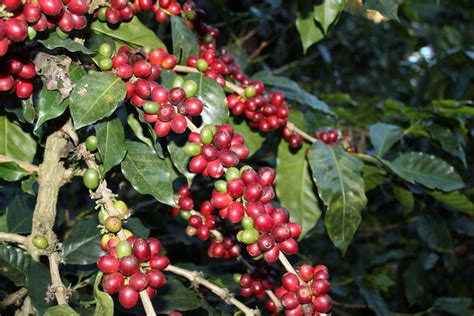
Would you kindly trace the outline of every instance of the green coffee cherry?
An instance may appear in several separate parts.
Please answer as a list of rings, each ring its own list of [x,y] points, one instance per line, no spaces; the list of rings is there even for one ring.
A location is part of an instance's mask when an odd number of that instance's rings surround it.
[[[128,217],[130,214],[128,207],[124,201],[118,200],[114,202],[114,207],[118,214],[123,217]]]
[[[100,224],[103,225],[105,224],[105,220],[109,217],[108,213],[105,211],[103,210],[98,213],[98,219]]]
[[[238,169],[234,167],[231,167],[227,169],[225,176],[227,182],[229,182],[234,179],[239,178],[240,178],[241,175],[239,169]]]
[[[182,87],[186,94],[186,98],[189,98],[195,95],[197,91],[198,87],[196,82],[192,80],[187,80],[183,83]]]
[[[250,85],[246,87],[244,91],[245,96],[248,98],[254,97],[256,94],[256,88],[252,85]]]
[[[204,144],[209,144],[211,143],[216,132],[216,130],[215,126],[208,124],[202,128],[200,132],[201,142]]]
[[[192,157],[197,156],[199,153],[200,155],[201,147],[201,146],[197,144],[193,143],[187,143],[184,147],[184,152],[188,155]]]
[[[99,184],[100,177],[99,172],[95,169],[89,169],[87,170],[86,170],[83,176],[83,182],[87,189],[93,190],[97,188]]]
[[[202,59],[198,59],[196,63],[196,68],[201,72],[202,72],[206,71],[209,67],[209,66],[206,60]]]
[[[242,274],[238,273],[234,273],[232,277],[233,277],[233,281],[238,284],[240,283],[240,280],[242,276]]]
[[[104,22],[106,19],[106,13],[107,7],[101,7],[98,12],[97,18],[98,16],[99,21]]]
[[[187,221],[191,216],[192,215],[190,211],[180,210],[180,215],[183,219]]]
[[[104,71],[110,70],[112,67],[112,60],[109,58],[102,58],[99,62],[99,64],[98,65],[101,70]]]
[[[85,142],[86,148],[89,152],[95,152],[97,149],[97,144],[98,142],[96,136],[89,136],[86,140]]]
[[[223,180],[219,180],[215,182],[215,187],[217,191],[222,192],[226,192],[227,190],[227,182]]]
[[[49,243],[47,239],[43,236],[37,236],[33,238],[32,242],[35,247],[42,250],[46,249],[49,245]]]
[[[147,101],[143,106],[143,110],[148,114],[155,114],[157,113],[159,109],[159,105],[156,103],[152,101]]]
[[[102,43],[99,47],[98,51],[100,55],[106,58],[110,58],[112,55],[113,51],[112,46],[108,43]]]
[[[207,43],[212,43],[213,39],[213,37],[209,34],[205,34],[202,38],[202,40],[203,42],[209,44]]]
[[[132,250],[130,245],[128,241],[124,240],[120,241],[119,241],[116,246],[116,255],[119,259],[126,256],[130,256],[132,254]]]
[[[182,87],[184,83],[184,81],[183,77],[179,76],[177,76],[174,80],[172,85],[174,89],[175,88],[178,87]]]
[[[37,33],[37,31],[32,27],[30,26],[29,25],[27,30],[28,32],[28,38],[29,40],[33,40],[36,37]]]
[[[254,228],[254,220],[250,217],[246,216],[242,219],[241,224],[244,229],[249,229]]]
[[[259,232],[254,228],[246,228],[248,229],[244,229],[241,235],[241,241],[246,244],[251,244],[255,242],[256,242],[259,236]]]

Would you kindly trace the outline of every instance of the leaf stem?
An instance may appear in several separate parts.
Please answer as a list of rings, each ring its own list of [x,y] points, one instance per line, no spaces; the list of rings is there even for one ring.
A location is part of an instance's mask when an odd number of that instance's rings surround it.
[[[0,241],[2,241],[12,243],[16,243],[21,245],[25,245],[27,242],[27,238],[21,235],[10,233],[8,233],[0,232]]]

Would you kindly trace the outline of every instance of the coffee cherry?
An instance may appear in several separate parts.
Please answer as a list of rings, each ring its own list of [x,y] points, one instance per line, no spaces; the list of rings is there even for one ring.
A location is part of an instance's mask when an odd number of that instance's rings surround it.
[[[299,303],[296,295],[294,292],[286,292],[288,293],[284,294],[281,300],[282,305],[288,310],[291,310],[297,307]]]
[[[312,266],[308,265],[302,265],[298,270],[298,272],[301,278],[306,282],[310,281],[313,277],[314,270]]]
[[[165,56],[161,65],[163,69],[169,69],[173,68],[176,64],[176,57],[173,55],[167,55],[169,56]]]
[[[290,292],[295,292],[297,291],[300,284],[300,282],[298,278],[294,273],[288,272],[284,274],[282,278],[282,284],[285,289]]]
[[[116,257],[120,259],[124,257],[129,256],[132,254],[132,249],[129,242],[125,240],[123,240],[118,242],[115,248],[116,250]]]
[[[244,229],[253,228],[254,226],[254,220],[252,218],[248,217],[244,217],[241,222],[241,224]]]
[[[133,254],[140,262],[144,262],[149,260],[151,254],[149,244],[145,239],[138,238],[133,244],[132,248]]]
[[[170,122],[160,121],[162,120],[157,120],[154,126],[154,130],[157,136],[160,137],[164,137],[167,135],[168,135],[171,130],[171,126]]]
[[[86,144],[86,149],[91,152],[95,152],[97,149],[97,144],[98,142],[96,136],[90,136],[86,139],[85,146]]]
[[[205,61],[207,60],[202,59],[198,59],[196,62],[196,68],[201,72],[205,72],[208,68],[209,66],[207,62]]]
[[[184,133],[184,132],[187,128],[187,123],[186,119],[183,115],[179,114],[177,114],[172,118],[171,123],[171,128],[175,133],[179,134]]]
[[[186,94],[185,90],[179,87],[177,87],[170,90],[168,96],[171,103],[176,105],[185,100]]]
[[[0,92],[6,92],[12,90],[14,86],[14,80],[12,76],[8,74],[1,74],[0,72]]]
[[[251,98],[255,96],[256,94],[256,90],[254,86],[252,85],[245,87],[244,93],[247,98]]]
[[[230,150],[225,149],[218,152],[218,159],[221,164],[226,167],[233,167],[237,166],[239,162],[239,158],[237,156],[234,152]]]
[[[319,296],[323,295],[327,293],[328,293],[330,287],[328,281],[324,279],[316,279],[318,280],[314,280],[311,285],[311,289],[314,294],[314,295]]]
[[[257,201],[261,198],[263,189],[261,185],[262,184],[260,184],[256,182],[251,182],[253,183],[248,184],[246,188],[245,187],[244,196],[245,200],[251,202]]]
[[[225,131],[218,131],[214,136],[213,140],[213,144],[220,150],[227,149],[231,146],[232,135]]]
[[[137,61],[133,66],[133,69],[134,73],[137,77],[144,78],[148,77],[151,73],[152,69],[151,64],[146,61],[142,60],[141,61]]]
[[[29,81],[18,79],[18,80],[16,83],[15,92],[18,97],[22,99],[26,99],[26,98],[30,97],[33,91],[33,84]]]
[[[88,3],[86,0],[70,0],[68,4],[67,2],[68,9],[69,9],[71,13],[78,15],[83,15],[87,13],[89,8]]]
[[[169,265],[169,259],[165,256],[155,256],[150,259],[150,267],[154,269],[163,270]]]
[[[124,277],[121,273],[115,272],[112,273],[106,275],[102,277],[101,283],[102,287],[105,292],[109,294],[117,294],[124,284]]]
[[[276,245],[268,251],[264,253],[264,260],[267,262],[271,263],[276,261],[279,257],[279,249],[278,245]]]
[[[105,227],[109,232],[116,233],[121,230],[122,226],[122,220],[116,216],[109,216],[105,221]]]
[[[241,242],[245,243],[246,244],[250,244],[256,242],[259,236],[259,235],[258,231],[254,228],[250,228],[243,230],[241,237]]]
[[[148,285],[148,280],[147,276],[143,273],[141,272],[137,272],[130,277],[129,281],[129,285],[135,290],[139,292],[146,289]]]
[[[100,177],[99,172],[95,169],[87,169],[84,174],[83,177],[83,182],[87,189],[93,190],[97,188],[99,184]]]
[[[130,214],[130,212],[125,202],[120,200],[118,200],[114,202],[114,207],[117,212],[118,212],[119,216],[124,217],[124,218],[129,216]]]
[[[161,249],[161,245],[160,241],[157,238],[151,237],[147,239],[150,249],[150,256],[153,257],[157,256]]]
[[[310,289],[307,285],[302,285],[298,288],[297,293],[297,298],[300,304],[306,304],[311,302],[312,298],[312,293]]]
[[[259,247],[262,252],[266,252],[269,251],[274,247],[275,243],[274,239],[270,236],[270,235],[266,234],[261,236],[260,237],[257,241],[257,243]]]
[[[194,201],[189,197],[183,197],[179,199],[178,204],[181,209],[184,210],[188,211],[193,209],[194,205]]]
[[[230,222],[235,223],[239,223],[241,222],[243,218],[245,213],[245,209],[241,202],[231,202],[228,207],[228,218]]]
[[[119,269],[122,274],[130,276],[137,272],[139,269],[139,262],[135,256],[131,255],[132,256],[126,256],[120,259],[120,262]]]
[[[146,273],[147,279],[148,277],[149,284],[151,287],[157,289],[163,287],[166,283],[166,278],[164,274],[160,271],[155,269],[151,269]]]
[[[143,110],[148,114],[156,114],[158,111],[159,107],[157,103],[151,101],[147,101],[143,106]]]
[[[62,12],[63,8],[63,4],[61,1],[57,0],[39,0],[38,3],[41,10],[44,14],[51,16],[56,16],[60,14]]]
[[[206,170],[207,170],[209,176],[216,179],[221,178],[224,173],[224,169],[220,163],[219,161],[215,160],[213,161],[208,162]]]
[[[332,300],[330,296],[328,295],[323,295],[321,296],[317,296],[313,298],[312,302],[314,306],[315,309],[320,313],[326,313],[331,309],[332,305]]]
[[[194,173],[196,174],[201,173],[206,169],[207,165],[208,164],[206,159],[200,155],[197,155],[190,160],[189,167],[190,172]]]
[[[125,285],[127,286],[122,287],[119,292],[119,301],[121,305],[125,308],[129,309],[134,307],[138,302],[139,297],[139,293],[135,290],[129,285]]]
[[[284,253],[289,255],[293,255],[297,253],[299,246],[298,248],[298,243],[292,238],[290,238],[284,241],[279,244],[280,250]]]
[[[17,75],[22,78],[25,79],[32,79],[36,74],[35,67],[33,64],[29,63],[24,63],[26,64],[23,64]]]
[[[114,256],[109,255],[105,255],[98,258],[97,265],[100,270],[105,273],[110,273],[117,272],[119,269],[119,259],[118,259]]]
[[[32,241],[33,245],[37,248],[42,250],[47,248],[49,245],[48,241],[44,236],[38,235],[40,236],[35,236]]]
[[[166,50],[162,48],[159,48],[152,50],[149,55],[148,58],[151,63],[157,65],[161,65],[163,61],[163,60],[167,54]]]
[[[203,110],[203,104],[199,99],[195,98],[189,98],[184,101],[184,105],[186,109],[187,114],[191,116],[195,116],[200,115]]]

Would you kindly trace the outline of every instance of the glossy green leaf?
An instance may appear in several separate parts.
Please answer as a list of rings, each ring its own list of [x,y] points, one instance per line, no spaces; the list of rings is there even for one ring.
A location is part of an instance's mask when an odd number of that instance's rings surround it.
[[[246,120],[239,119],[234,116],[230,118],[228,123],[233,127],[235,133],[241,134],[245,140],[245,145],[249,150],[249,157],[251,156],[262,147],[263,144],[266,139],[266,136],[264,136],[257,130],[251,128],[248,124]]]
[[[67,264],[74,264],[83,265],[95,263],[99,257],[103,253],[100,246],[100,235],[99,230],[97,227],[98,223],[94,220],[89,220],[85,221],[80,221],[74,225],[67,238],[64,240],[62,249],[63,251],[63,255]]]
[[[280,76],[271,75],[270,73],[262,71],[255,74],[251,79],[261,81],[266,85],[271,86],[276,90],[280,91],[284,93],[286,98],[308,106],[316,110],[329,114],[334,115],[334,112],[330,110],[328,105],[320,100],[314,95],[309,93],[302,89],[298,83],[288,78]]]
[[[379,11],[385,17],[399,21],[398,15],[398,11],[399,1],[397,0],[366,0],[365,2],[364,0],[364,5],[367,9]]]
[[[403,208],[406,212],[410,212],[413,210],[414,204],[414,197],[411,191],[404,188],[393,183],[392,184],[392,189],[395,196]]]
[[[159,158],[154,150],[142,143],[126,141],[127,154],[122,163],[122,171],[124,175],[134,188],[137,191],[142,194],[150,194],[159,201],[165,204],[174,206],[173,191],[171,180],[171,174],[165,161]]]
[[[95,128],[97,140],[97,145],[104,168],[104,173],[108,172],[113,167],[121,162],[125,156],[126,152],[125,145],[125,137],[122,123],[118,117],[96,124]]]
[[[461,137],[457,137],[448,127],[437,124],[431,124],[425,128],[430,132],[431,138],[438,142],[439,142],[444,151],[460,159],[467,168],[466,156],[463,147],[464,141]]]
[[[416,222],[416,229],[419,236],[431,249],[438,251],[449,251],[452,249],[453,245],[450,232],[444,220],[436,218],[432,216],[424,216]]]
[[[36,201],[36,200],[33,196],[26,194],[16,196],[6,209],[8,230],[12,233],[30,233],[32,228],[32,223],[33,213]]]
[[[12,246],[8,246],[0,244],[0,274],[8,278],[18,286],[24,286],[26,281],[28,270],[32,262],[31,256],[25,251],[21,249]]]
[[[153,148],[153,143],[149,138],[144,135],[143,129],[140,123],[141,122],[137,120],[133,114],[129,114],[127,118],[127,122],[137,138],[150,147]]]
[[[106,22],[94,21],[91,25],[91,30],[96,33],[110,37],[121,44],[125,44],[134,49],[146,47],[151,48],[162,48],[166,49],[166,47],[153,31],[148,28],[135,16],[128,22],[122,21],[118,27],[110,28]]]
[[[38,107],[38,119],[35,125],[34,131],[36,131],[47,121],[55,118],[61,115],[67,109],[68,101],[62,99],[61,93],[56,90],[47,90],[45,82],[43,79],[43,86],[40,94],[39,95],[37,107]]]
[[[114,112],[119,102],[124,99],[126,92],[126,86],[121,78],[110,73],[94,72],[85,76],[77,83],[72,92],[69,99],[69,105],[73,119],[75,128],[78,129],[84,126],[92,124],[99,120],[109,116]]]
[[[387,178],[387,172],[383,169],[376,166],[365,164],[364,165],[362,169],[362,174],[364,181],[365,187],[365,191],[367,192],[373,189],[374,189],[383,183]]]
[[[370,309],[378,316],[383,316],[390,315],[390,311],[387,306],[379,290],[362,285],[362,282],[359,282],[359,286],[360,292],[369,306]]]
[[[444,191],[451,191],[463,188],[464,186],[464,182],[454,168],[446,162],[438,157],[420,152],[410,152],[412,153],[403,154],[392,162],[385,162],[386,165],[396,174],[403,179],[411,183],[418,183],[430,189],[438,189]]]
[[[189,185],[195,177],[195,174],[191,173],[188,168],[188,164],[191,157],[184,152],[184,144],[186,144],[186,137],[180,137],[176,136],[168,142],[168,150],[170,154],[171,160],[173,164],[180,174],[184,176],[187,180]]]
[[[430,191],[429,194],[433,196],[437,200],[444,204],[453,209],[470,215],[474,215],[474,203],[472,202],[464,195],[461,192],[457,191],[446,193],[438,191]]]
[[[51,278],[49,269],[43,264],[39,262],[32,262],[28,270],[26,278],[26,287],[28,291],[28,295],[31,299],[33,307],[39,315],[43,315],[47,309],[55,304],[54,300],[49,302],[45,300],[45,296],[51,283]]]
[[[309,47],[318,42],[324,38],[322,31],[315,25],[313,14],[308,14],[304,15],[300,12],[297,12],[296,21],[296,27],[299,33],[303,48],[303,52],[305,55]]]
[[[40,40],[38,41],[42,44],[48,49],[52,50],[58,48],[63,48],[70,52],[81,52],[85,54],[94,54],[96,51],[91,50],[79,43],[69,38],[63,39],[59,38],[56,32],[51,32],[46,39]]]
[[[16,123],[9,120],[7,116],[0,115],[0,155],[4,155],[13,158],[21,160],[27,162],[32,162],[36,151],[37,143],[29,133],[23,131],[21,127]]]
[[[35,196],[36,194],[34,187],[35,182],[36,184],[36,180],[37,180],[35,175],[32,175],[27,178],[21,181],[21,188],[23,192]]]
[[[23,117],[24,117],[25,121],[31,124],[34,120],[36,117],[36,111],[34,106],[33,105],[33,98],[31,95],[29,98],[21,100],[21,105]]]
[[[470,307],[472,303],[472,298],[466,297],[440,297],[435,300],[433,310],[440,311],[448,313],[452,315],[461,316],[467,316],[472,315],[472,310]]]
[[[366,206],[367,200],[364,189],[364,183],[361,173],[363,164],[359,160],[354,158],[348,154],[340,147],[329,147],[322,142],[315,142],[311,147],[309,153],[309,160],[314,180],[317,186],[319,195],[323,202],[328,208],[325,218],[325,223],[329,236],[336,247],[345,252],[351,241],[361,221],[360,211]]]
[[[175,278],[167,276],[167,282],[165,286],[160,290],[160,294],[152,301],[154,308],[157,313],[165,314],[175,310],[179,310],[183,312],[193,310],[201,306],[201,302],[197,292],[183,285],[181,281],[180,281]]]
[[[381,156],[387,152],[402,136],[402,130],[399,126],[382,123],[381,122],[369,126],[369,131],[370,139],[374,147],[376,156]]]
[[[103,276],[103,272],[98,272],[94,286],[94,294],[96,303],[96,307],[94,312],[94,316],[114,316],[114,303],[112,297],[107,293],[99,290],[99,285]]]
[[[316,225],[321,215],[321,211],[318,202],[307,159],[305,153],[308,146],[305,145],[295,153],[291,152],[286,141],[281,141],[278,148],[276,171],[277,176],[275,185],[277,197],[280,201],[281,205],[288,208],[291,216],[291,220],[301,225],[302,229],[300,238],[302,238]]]
[[[79,314],[67,304],[63,304],[54,306],[48,308],[44,314],[44,316],[79,316]]]
[[[225,93],[221,86],[215,81],[206,77],[201,73],[192,73],[185,76],[185,80],[193,80],[197,83],[198,87],[196,94],[197,97],[203,102],[204,106],[201,116],[203,124],[213,124],[215,125],[226,124],[229,114]]]
[[[163,159],[165,158],[162,147],[156,134],[154,130],[154,126],[151,124],[145,121],[144,116],[144,111],[138,108],[136,108],[137,114],[138,112],[139,121],[143,123],[147,128],[147,129],[152,141],[152,149],[154,149],[159,157]]]
[[[16,181],[28,175],[28,172],[27,172],[14,162],[7,162],[5,163],[0,163],[0,178],[7,181]]]
[[[141,220],[137,217],[130,217],[124,224],[125,228],[131,231],[136,236],[139,238],[148,238],[150,233],[150,229],[145,226]]]
[[[199,44],[195,36],[190,28],[189,28],[181,17],[171,15],[171,29],[172,35],[173,53],[176,57],[179,64],[185,65],[188,57],[191,56],[197,56],[199,53]]]
[[[314,6],[314,18],[322,27],[325,34],[331,25],[336,19],[345,6],[345,0],[325,0],[320,5]]]

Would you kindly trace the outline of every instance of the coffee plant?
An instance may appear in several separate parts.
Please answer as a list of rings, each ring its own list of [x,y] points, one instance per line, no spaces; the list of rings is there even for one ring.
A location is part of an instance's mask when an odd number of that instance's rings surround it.
[[[6,315],[209,315],[372,315],[472,315],[473,284],[472,251],[474,232],[471,169],[472,154],[473,41],[468,32],[474,13],[467,0],[451,6],[426,0],[423,6],[412,1],[379,0],[363,1],[354,0],[233,2],[157,0],[0,0],[0,204],[0,311]],[[326,63],[315,68],[314,61],[320,54]],[[337,67],[350,58],[351,70]],[[357,37],[358,46],[348,45]]]

